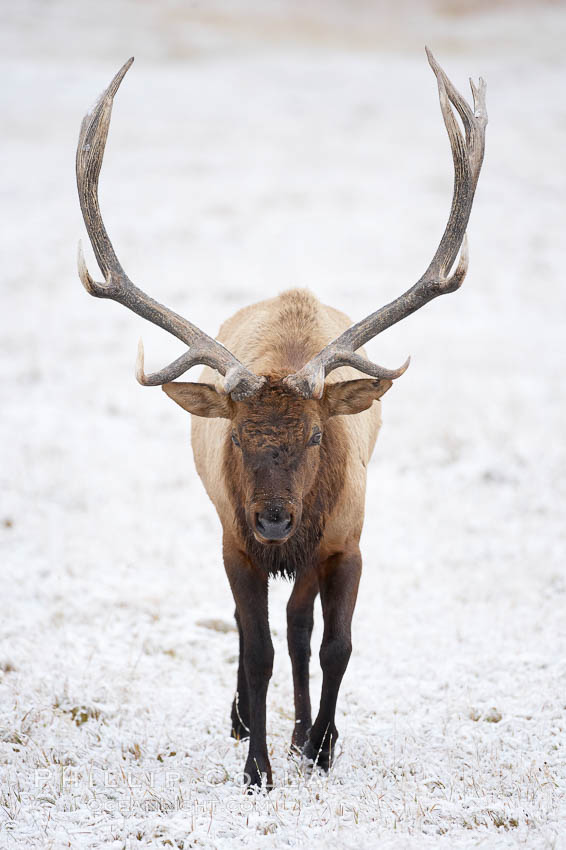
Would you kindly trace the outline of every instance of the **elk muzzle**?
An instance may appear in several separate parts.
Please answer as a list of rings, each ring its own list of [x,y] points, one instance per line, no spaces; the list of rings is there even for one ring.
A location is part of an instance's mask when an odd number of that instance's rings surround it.
[[[296,506],[281,500],[273,500],[265,501],[255,501],[250,507],[249,518],[251,527],[255,537],[260,542],[266,544],[282,544],[296,531],[298,516]]]

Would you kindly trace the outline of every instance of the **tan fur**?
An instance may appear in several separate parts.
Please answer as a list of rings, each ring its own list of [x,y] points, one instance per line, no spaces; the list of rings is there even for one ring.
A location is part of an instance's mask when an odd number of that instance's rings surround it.
[[[276,297],[242,309],[223,324],[217,337],[241,362],[255,373],[278,378],[295,372],[353,323],[345,314],[322,304],[307,290],[290,290]],[[342,473],[344,481],[342,493],[327,522],[320,550],[321,561],[336,552],[343,551],[359,539],[363,525],[367,466],[376,441],[381,422],[380,402],[376,400],[368,410],[354,415],[334,417],[332,427],[337,429],[340,441],[348,447],[348,460]],[[236,541],[238,536],[237,526],[224,475],[221,446],[225,444],[231,429],[230,422],[225,419],[192,417],[192,444],[196,467],[208,494],[217,509],[225,532],[232,530]],[[334,370],[327,378],[327,383],[359,378],[360,373],[348,368]],[[217,373],[206,366],[199,380],[208,383],[217,382]]]

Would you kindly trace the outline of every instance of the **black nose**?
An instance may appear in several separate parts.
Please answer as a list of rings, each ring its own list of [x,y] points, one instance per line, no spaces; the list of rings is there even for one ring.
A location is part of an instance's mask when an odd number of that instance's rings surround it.
[[[293,519],[292,515],[284,508],[280,506],[269,506],[264,508],[261,512],[255,514],[255,521],[256,527],[262,537],[268,540],[280,540],[287,537],[292,527]]]

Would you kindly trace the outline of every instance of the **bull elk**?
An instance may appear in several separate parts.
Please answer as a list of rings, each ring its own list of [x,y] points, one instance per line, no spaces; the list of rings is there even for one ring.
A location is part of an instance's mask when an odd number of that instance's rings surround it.
[[[192,416],[192,443],[196,467],[222,523],[224,565],[235,601],[239,643],[237,688],[231,711],[231,733],[238,738],[250,738],[245,771],[253,786],[273,784],[266,742],[266,698],[274,654],[268,619],[268,584],[270,576],[287,575],[295,580],[287,606],[288,644],[294,683],[295,720],[291,746],[328,770],[338,736],[335,713],[339,688],[351,654],[351,624],[362,566],[359,542],[364,516],[366,469],[381,425],[380,399],[407,368],[409,360],[398,369],[386,369],[369,361],[361,346],[436,297],[459,289],[468,267],[466,229],[483,158],[486,123],[485,82],[471,83],[474,105],[472,110],[427,49],[427,56],[438,83],[441,110],[451,146],[454,169],[453,199],[447,225],[433,258],[421,278],[401,296],[355,324],[341,312],[324,305],[307,291],[293,290],[242,309],[223,324],[216,340],[176,313],[146,295],[126,276],[108,236],[99,209],[98,184],[114,97],[133,59],[123,66],[82,123],[76,157],[77,184],[84,222],[105,283],[94,282],[87,270],[79,244],[79,276],[89,294],[116,301],[185,342],[187,351],[162,370],[146,375],[141,340],[137,360],[137,380],[144,386],[161,385],[165,393]],[[319,711],[313,724],[309,691],[309,664],[314,600],[320,592],[324,622],[320,659],[323,677]],[[176,382],[178,377],[197,364],[205,365],[200,383]],[[463,134],[452,106],[461,118]]]

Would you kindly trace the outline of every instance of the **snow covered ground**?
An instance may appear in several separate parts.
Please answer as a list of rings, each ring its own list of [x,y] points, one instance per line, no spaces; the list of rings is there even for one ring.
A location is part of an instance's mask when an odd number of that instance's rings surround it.
[[[2,376],[0,512],[2,615],[0,634],[0,848],[280,848],[566,847],[566,660],[564,287],[566,9],[562,6],[468,3],[296,2],[39,2],[0,4],[2,154]],[[471,269],[461,292],[434,303],[369,345],[372,356],[389,366],[413,355],[411,368],[384,400],[384,424],[369,474],[362,586],[354,622],[354,651],[339,702],[339,752],[331,775],[310,774],[286,750],[292,727],[292,689],[283,620],[289,584],[273,583],[271,613],[277,660],[268,698],[268,734],[276,788],[269,796],[246,797],[239,782],[246,749],[228,736],[237,652],[230,594],[221,563],[219,523],[194,471],[185,415],[157,390],[140,388],[132,377],[137,339],[143,332],[148,368],[159,367],[182,351],[178,344],[116,305],[88,298],[75,275],[76,240],[84,234],[74,187],[74,149],[81,117],[129,54],[137,58],[117,98],[101,185],[103,213],[119,255],[132,279],[212,333],[235,308],[299,284],[358,319],[414,282],[429,261],[444,227],[451,194],[451,164],[425,41],[463,92],[468,74],[488,80],[487,155],[469,230]],[[318,622],[313,641],[312,696],[319,694]]]

